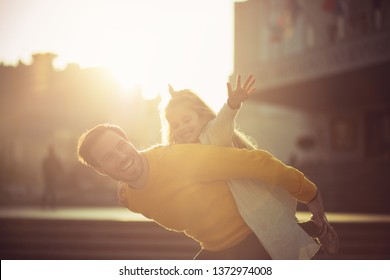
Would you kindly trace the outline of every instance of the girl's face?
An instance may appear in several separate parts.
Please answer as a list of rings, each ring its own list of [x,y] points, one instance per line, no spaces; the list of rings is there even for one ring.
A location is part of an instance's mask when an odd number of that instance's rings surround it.
[[[200,118],[199,114],[188,106],[183,106],[183,104],[171,106],[167,113],[167,120],[169,124],[171,132],[173,135],[177,144],[180,143],[182,144],[187,143],[195,143],[199,142],[199,137],[202,131],[205,124],[205,121]]]

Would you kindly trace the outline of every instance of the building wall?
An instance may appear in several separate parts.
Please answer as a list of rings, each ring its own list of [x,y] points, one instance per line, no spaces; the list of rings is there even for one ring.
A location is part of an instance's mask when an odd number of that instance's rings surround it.
[[[390,71],[390,2],[361,0],[357,1],[283,1],[252,0],[235,4],[235,66],[232,81],[238,73],[245,75],[252,73],[256,76],[256,91],[240,114],[238,123],[262,145],[284,161],[301,169],[320,186],[330,211],[374,212],[390,213],[385,197],[390,196],[386,186],[390,178],[387,171],[390,166],[390,80],[387,75]],[[332,7],[331,2],[338,5]]]

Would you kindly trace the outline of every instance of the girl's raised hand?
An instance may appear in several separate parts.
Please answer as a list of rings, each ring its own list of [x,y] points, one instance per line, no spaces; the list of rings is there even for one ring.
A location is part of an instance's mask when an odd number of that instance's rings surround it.
[[[228,81],[227,85],[228,91],[228,98],[227,102],[230,108],[234,110],[240,108],[242,102],[248,98],[255,90],[253,86],[256,80],[255,80],[253,75],[250,75],[241,86],[241,76],[239,75],[238,74],[236,83],[236,87],[233,91],[232,86]]]

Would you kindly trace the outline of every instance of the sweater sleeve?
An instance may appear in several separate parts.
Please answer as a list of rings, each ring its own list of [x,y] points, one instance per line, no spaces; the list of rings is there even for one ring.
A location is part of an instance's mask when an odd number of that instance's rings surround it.
[[[225,103],[221,109],[218,113],[215,119],[210,122],[206,127],[203,132],[200,136],[200,142],[204,144],[210,144],[222,146],[232,146],[232,141],[235,125],[235,119],[239,110],[233,110]]]
[[[202,151],[196,151],[197,147],[192,147],[191,158],[189,159],[197,174],[195,175],[207,181],[216,180],[241,179],[252,179],[261,181],[264,184],[274,187],[280,187],[285,189],[293,196],[299,200],[304,202],[308,202],[314,198],[317,192],[317,188],[314,183],[307,179],[302,172],[290,166],[288,166],[276,158],[270,153],[264,150],[255,150],[239,149],[227,147],[220,147],[205,145],[199,145]]]

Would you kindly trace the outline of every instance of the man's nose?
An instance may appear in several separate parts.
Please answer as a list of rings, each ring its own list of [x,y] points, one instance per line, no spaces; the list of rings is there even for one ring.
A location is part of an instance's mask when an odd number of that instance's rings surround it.
[[[126,161],[127,157],[125,154],[118,152],[117,151],[115,155],[117,160],[116,160],[118,165],[122,165]]]

